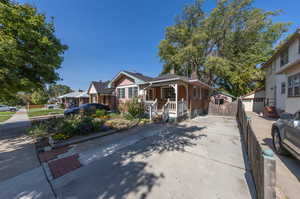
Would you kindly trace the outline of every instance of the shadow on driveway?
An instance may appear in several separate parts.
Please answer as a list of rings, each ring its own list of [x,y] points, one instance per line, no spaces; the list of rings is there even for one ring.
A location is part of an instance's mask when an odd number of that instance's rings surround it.
[[[202,134],[197,135],[193,133],[202,130],[206,127],[198,127],[196,126],[188,127],[181,125],[169,127],[166,131],[163,131],[152,137],[144,138],[140,141],[114,153],[111,155],[94,162],[89,165],[71,173],[66,175],[66,176],[53,181],[56,192],[62,198],[112,198],[116,199],[129,198],[140,198],[145,199],[152,190],[155,185],[160,186],[160,180],[165,178],[164,173],[160,171],[154,172],[150,171],[151,166],[147,161],[155,154],[162,154],[166,152],[175,151],[184,152],[186,147],[190,147],[196,145],[195,141],[200,140],[208,135]],[[148,132],[140,132],[145,134]]]

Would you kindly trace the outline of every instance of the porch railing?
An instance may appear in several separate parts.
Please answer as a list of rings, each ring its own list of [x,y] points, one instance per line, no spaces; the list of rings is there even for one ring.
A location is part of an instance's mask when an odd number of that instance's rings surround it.
[[[187,115],[188,112],[187,101],[184,101],[183,99],[180,101],[178,101],[178,108],[177,117],[179,117]]]

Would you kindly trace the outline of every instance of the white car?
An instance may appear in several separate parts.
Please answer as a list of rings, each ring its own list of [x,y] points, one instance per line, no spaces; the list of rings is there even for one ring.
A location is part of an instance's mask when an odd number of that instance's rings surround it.
[[[15,112],[17,111],[17,108],[16,107],[12,107],[4,105],[0,105],[0,112],[8,111]]]

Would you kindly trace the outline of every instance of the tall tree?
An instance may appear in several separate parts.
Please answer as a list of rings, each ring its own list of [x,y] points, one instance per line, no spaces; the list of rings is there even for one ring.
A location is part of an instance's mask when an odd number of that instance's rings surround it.
[[[53,21],[48,22],[43,14],[38,13],[36,9],[29,5],[24,5],[7,0],[1,0],[0,3],[0,85],[0,99],[8,98],[15,95],[19,91],[31,92],[35,89],[44,87],[45,84],[53,83],[60,79],[58,74],[56,71],[60,66],[63,60],[62,55],[67,48],[67,46],[62,44],[58,38],[54,35],[55,31]]]
[[[55,85],[50,85],[48,91],[50,97],[56,97],[72,92],[72,90],[69,86],[65,85],[57,84],[53,84]]]
[[[171,67],[175,68],[178,74],[190,76],[192,70],[196,70],[200,79],[212,86],[226,90],[232,94],[239,96],[248,92],[256,87],[256,83],[263,81],[263,72],[259,69],[258,65],[266,61],[271,56],[273,44],[279,39],[283,32],[287,31],[288,23],[274,23],[271,18],[280,12],[266,11],[253,7],[253,0],[218,0],[216,6],[210,13],[205,13],[202,8],[204,3],[204,0],[196,0],[195,3],[184,8],[183,13],[176,18],[176,24],[166,29],[165,39],[160,42],[159,49],[159,55],[164,65],[162,73],[168,73]]]
[[[32,101],[30,102],[37,105],[41,105],[46,104],[49,98],[49,96],[46,90],[47,89],[36,89],[31,95],[30,101]]]

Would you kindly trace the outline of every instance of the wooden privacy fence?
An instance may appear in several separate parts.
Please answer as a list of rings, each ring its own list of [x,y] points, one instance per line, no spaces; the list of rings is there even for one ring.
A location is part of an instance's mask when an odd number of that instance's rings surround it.
[[[223,105],[215,104],[212,102],[209,103],[208,113],[209,115],[213,115],[230,116],[236,116],[237,112],[237,101],[234,101],[236,102],[221,104]]]
[[[240,99],[237,102],[237,121],[239,125],[240,130],[243,141],[250,165],[251,173],[252,173],[255,185],[257,198],[260,199],[275,199],[276,197],[275,187],[276,183],[276,162],[272,154],[272,153],[268,155],[262,148],[251,126],[252,125],[250,120],[247,116],[245,112],[244,107]]]

